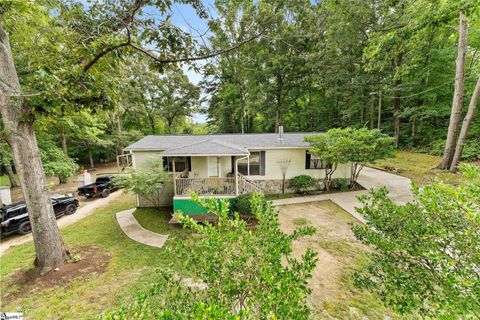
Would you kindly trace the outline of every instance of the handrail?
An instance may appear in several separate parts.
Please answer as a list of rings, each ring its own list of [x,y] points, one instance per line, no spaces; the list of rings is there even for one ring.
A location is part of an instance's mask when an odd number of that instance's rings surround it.
[[[238,193],[241,194],[249,193],[253,192],[258,193],[263,193],[261,188],[255,183],[248,179],[243,175],[239,173],[237,173],[238,183]]]

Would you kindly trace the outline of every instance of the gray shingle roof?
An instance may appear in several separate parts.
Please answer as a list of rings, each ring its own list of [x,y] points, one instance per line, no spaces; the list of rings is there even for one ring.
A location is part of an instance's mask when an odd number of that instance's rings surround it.
[[[206,155],[206,154],[213,155],[249,155],[248,150],[244,147],[226,142],[221,140],[215,139],[206,140],[197,142],[188,145],[166,150],[160,154],[164,156],[169,156]]]
[[[218,145],[220,140],[224,146],[235,145],[237,150],[239,147],[249,149],[297,147],[308,147],[308,143],[303,141],[305,136],[313,134],[317,134],[320,132],[300,133],[285,133],[283,142],[280,141],[277,133],[247,134],[222,134],[200,135],[151,135],[147,136],[125,148],[125,150],[140,151],[144,150],[163,151],[171,149],[179,149],[194,144],[206,141],[216,141],[210,146]]]

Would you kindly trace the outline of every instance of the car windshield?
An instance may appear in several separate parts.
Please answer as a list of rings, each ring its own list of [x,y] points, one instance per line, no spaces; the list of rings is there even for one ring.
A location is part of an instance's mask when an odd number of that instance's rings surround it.
[[[110,177],[98,177],[96,180],[96,182],[106,182],[110,181]]]

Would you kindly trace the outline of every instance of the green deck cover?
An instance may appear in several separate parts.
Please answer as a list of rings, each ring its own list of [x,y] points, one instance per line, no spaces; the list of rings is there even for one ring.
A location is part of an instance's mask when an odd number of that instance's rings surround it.
[[[191,199],[175,199],[174,197],[173,202],[173,206],[174,212],[179,211],[181,211],[186,214],[208,214],[207,210],[195,202]],[[221,198],[227,200],[230,202],[230,207],[231,209],[233,205],[235,200],[235,196],[231,198]],[[218,202],[219,201],[221,200],[217,198]]]

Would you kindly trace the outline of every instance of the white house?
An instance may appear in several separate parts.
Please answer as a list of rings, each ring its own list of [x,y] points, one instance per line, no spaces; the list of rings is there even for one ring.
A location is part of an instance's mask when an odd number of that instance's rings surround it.
[[[202,196],[210,196],[230,198],[234,198],[240,194],[257,191],[267,194],[282,193],[283,174],[288,184],[288,180],[299,175],[309,175],[318,180],[320,184],[325,174],[325,162],[309,154],[309,144],[303,140],[305,136],[319,133],[283,133],[282,128],[279,134],[272,133],[252,134],[173,135],[154,135],[147,136],[124,149],[132,154],[132,167],[137,170],[147,166],[152,158],[159,157],[163,159],[164,170],[172,172],[174,176],[172,184],[165,187],[161,192],[161,204],[166,206],[173,205],[175,209],[179,209],[181,201],[190,199],[189,194],[193,191]],[[333,178],[348,178],[350,174],[350,164],[338,166]],[[137,202],[140,207],[150,205],[139,197]]]

